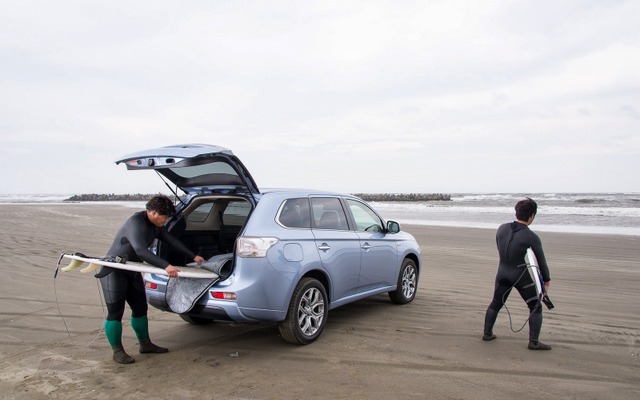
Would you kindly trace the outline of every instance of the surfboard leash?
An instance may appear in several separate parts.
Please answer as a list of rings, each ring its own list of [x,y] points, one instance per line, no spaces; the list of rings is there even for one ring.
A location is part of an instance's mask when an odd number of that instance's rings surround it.
[[[503,306],[507,312],[509,318],[509,322],[510,328],[514,333],[518,333],[523,330],[529,321],[535,310],[539,307],[541,307],[541,300],[539,296],[537,302],[534,311],[530,312],[528,317],[520,328],[515,331],[513,327],[512,318],[510,312],[506,304],[505,296],[512,291],[512,290],[522,278],[527,270],[526,267],[516,281],[511,287],[511,288],[504,293],[502,298]],[[524,264],[518,265],[519,268],[527,265],[526,263]]]
[[[75,343],[72,337],[64,316],[61,311],[57,293],[56,280],[57,275],[60,268],[60,263],[62,259],[67,253],[62,253],[59,258],[56,267],[54,274],[53,284],[54,294],[56,302],[57,309],[65,327],[67,334],[72,345],[80,347],[88,347],[92,345],[98,338],[100,334],[104,331],[104,326],[97,332],[95,336],[87,345],[81,346]],[[99,294],[101,306],[106,319],[105,307],[99,283],[96,278],[97,289]]]
[[[56,280],[60,267],[60,263],[62,259],[66,253],[61,253],[56,266],[53,278],[53,286],[57,309],[65,327],[65,329],[72,344],[76,345],[74,342],[65,319],[61,311],[58,297],[57,293]]]

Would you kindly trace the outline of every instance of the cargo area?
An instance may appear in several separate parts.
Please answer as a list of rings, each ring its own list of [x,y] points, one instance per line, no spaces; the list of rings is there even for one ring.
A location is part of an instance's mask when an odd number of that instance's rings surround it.
[[[190,249],[207,260],[214,256],[222,254],[233,253],[235,241],[242,229],[251,211],[251,205],[244,197],[232,196],[202,196],[193,199],[169,224],[169,231]],[[158,255],[176,266],[185,265],[193,261],[182,255],[166,244],[159,242],[157,247]],[[232,262],[222,271],[221,278],[225,279],[233,270]]]

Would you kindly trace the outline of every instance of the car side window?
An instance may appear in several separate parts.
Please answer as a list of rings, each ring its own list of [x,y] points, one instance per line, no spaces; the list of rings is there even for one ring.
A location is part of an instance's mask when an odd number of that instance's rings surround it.
[[[193,211],[187,216],[187,222],[194,222],[201,223],[205,221],[208,217],[210,213],[214,203],[205,203],[200,205]]]
[[[346,215],[339,199],[334,197],[318,197],[316,198],[311,198],[311,208],[314,227],[320,229],[343,230],[349,230]]]
[[[290,228],[310,228],[309,202],[308,198],[295,198],[286,200],[281,207],[281,209],[278,218],[278,222],[284,226]]]
[[[353,200],[346,200],[347,203],[356,223],[356,231],[379,232],[383,231],[383,222],[377,214],[370,208],[364,204]]]
[[[243,226],[251,210],[251,206],[248,202],[244,201],[230,201],[223,212],[223,216],[222,217],[225,225],[236,226]]]

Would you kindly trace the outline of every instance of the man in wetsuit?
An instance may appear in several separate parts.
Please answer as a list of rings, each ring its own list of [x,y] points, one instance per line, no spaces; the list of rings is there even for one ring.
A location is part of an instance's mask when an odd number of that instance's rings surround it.
[[[168,349],[153,344],[149,338],[147,313],[148,307],[145,294],[145,289],[141,273],[132,271],[103,267],[96,277],[100,278],[108,313],[104,326],[105,333],[113,351],[113,360],[122,364],[129,364],[136,361],[125,352],[121,341],[122,331],[122,319],[125,309],[125,301],[132,308],[131,325],[139,342],[139,353],[166,353]],[[149,247],[157,238],[199,264],[205,259],[195,254],[170,233],[164,225],[168,218],[175,214],[175,208],[168,196],[156,195],[147,202],[145,211],[135,213],[120,228],[107,255],[109,257],[122,257],[132,261],[143,261],[157,267],[165,269],[170,277],[177,277],[179,269],[150,251]]]
[[[542,343],[538,340],[542,324],[542,308],[534,284],[524,265],[526,251],[530,246],[535,252],[544,283],[545,291],[549,289],[550,281],[549,269],[547,265],[541,242],[538,236],[527,227],[533,222],[537,211],[537,204],[530,197],[518,202],[515,207],[517,221],[501,225],[497,230],[496,241],[499,254],[499,266],[495,281],[495,288],[493,298],[486,311],[483,340],[488,341],[496,339],[493,329],[498,313],[506,301],[512,288],[516,288],[530,310],[529,327],[529,341],[528,348],[532,350],[550,350],[551,346]]]

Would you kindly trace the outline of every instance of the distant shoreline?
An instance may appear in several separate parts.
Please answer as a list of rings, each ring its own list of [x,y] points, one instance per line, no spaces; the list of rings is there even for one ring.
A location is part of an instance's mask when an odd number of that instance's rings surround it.
[[[366,201],[404,202],[431,201],[451,201],[451,195],[438,193],[434,194],[416,193],[386,193],[374,194],[358,193],[354,195]],[[86,194],[74,195],[64,200],[66,202],[80,202],[89,201],[93,202],[100,201],[146,201],[155,194],[139,194]]]
[[[62,201],[69,202],[93,202],[102,201],[106,202],[113,201],[146,201],[150,199],[155,194],[143,194],[137,193],[139,194],[86,194],[74,195]]]
[[[366,201],[402,202],[436,201],[451,201],[451,195],[438,193],[429,194],[423,193],[386,193],[374,194],[358,193],[354,195]]]

